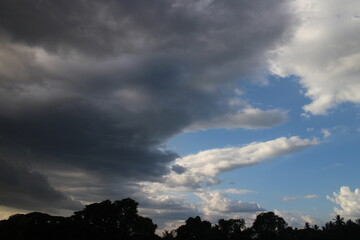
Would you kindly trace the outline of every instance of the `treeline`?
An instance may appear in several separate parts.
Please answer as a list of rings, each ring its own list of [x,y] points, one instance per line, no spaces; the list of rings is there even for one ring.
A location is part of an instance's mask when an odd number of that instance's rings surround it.
[[[36,212],[25,214],[17,214],[8,218],[10,219],[0,221],[0,239],[13,240],[34,239],[43,240],[47,239],[56,240],[108,240],[112,239],[129,240],[239,240],[333,240],[356,240],[360,239],[360,219],[355,221],[349,220],[345,222],[343,218],[338,215],[335,219],[327,223],[321,228],[315,225],[311,227],[307,222],[302,229],[295,229],[289,226],[283,218],[276,215],[272,212],[268,212],[260,213],[256,218],[251,227],[246,227],[244,219],[230,219],[228,220],[220,219],[217,224],[212,225],[211,223],[198,217],[191,217],[186,220],[185,224],[172,231],[165,231],[161,237],[155,234],[156,226],[151,219],[138,215],[137,210],[138,203],[128,198],[112,202],[108,200],[98,203],[94,203],[86,206],[83,210],[75,212],[72,216],[68,217],[50,216],[52,215]]]

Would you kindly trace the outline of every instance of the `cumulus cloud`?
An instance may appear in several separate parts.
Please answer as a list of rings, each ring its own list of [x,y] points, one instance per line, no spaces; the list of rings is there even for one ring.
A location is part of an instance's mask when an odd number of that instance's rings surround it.
[[[245,218],[248,220],[253,220],[257,212],[265,210],[256,203],[230,199],[227,194],[243,194],[254,193],[251,190],[232,188],[217,190],[210,189],[210,186],[220,184],[219,175],[227,171],[259,164],[269,159],[303,150],[311,146],[318,144],[318,140],[302,139],[296,136],[288,138],[283,137],[265,142],[255,142],[239,147],[206,150],[195,154],[176,159],[173,164],[177,170],[172,171],[163,177],[162,181],[156,182],[143,181],[139,183],[141,190],[139,194],[140,199],[144,198],[157,199],[161,202],[164,200],[169,201],[173,201],[170,199],[179,199],[175,202],[182,202],[182,206],[186,206],[186,213],[191,212],[196,213],[193,208],[189,208],[186,199],[194,195],[202,200],[193,204],[198,214],[212,221],[215,221],[220,218]],[[156,204],[147,211],[149,215],[158,212],[165,220],[167,212],[172,217],[174,211],[162,210],[150,210],[157,209]],[[174,224],[182,218],[176,218]]]
[[[300,228],[304,228],[304,226],[306,222],[310,224],[311,225],[316,225],[320,226],[323,225],[321,221],[317,219],[311,217],[299,211],[294,211],[276,210],[275,208],[274,213],[277,215],[283,218],[290,226]]]
[[[334,208],[335,213],[342,216],[346,218],[360,218],[360,189],[355,189],[353,193],[350,188],[347,186],[341,186],[339,193],[335,192],[333,193],[333,197],[327,196],[327,199],[334,203],[338,204],[341,208]]]
[[[292,40],[284,44],[275,51],[271,53],[270,60],[271,71],[275,74],[279,75],[283,77],[293,75],[300,76],[300,82],[305,89],[305,95],[311,99],[311,103],[303,107],[306,112],[316,115],[321,114],[326,114],[329,109],[345,102],[360,103],[360,84],[359,80],[360,70],[360,47],[358,39],[360,38],[359,26],[360,22],[358,10],[360,6],[359,1],[353,0],[347,0],[340,4],[335,0],[322,0],[318,1],[310,0],[298,0],[293,2],[294,6],[294,14],[298,17],[299,25]]]
[[[253,202],[247,202],[236,200],[232,200],[226,196],[226,190],[219,190],[201,189],[192,193],[200,199],[200,201],[187,201],[185,196],[173,195],[169,195],[171,192],[153,195],[138,195],[138,197],[140,204],[139,212],[143,215],[153,218],[158,226],[160,230],[164,230],[175,229],[184,223],[187,218],[196,216],[200,216],[205,219],[214,223],[218,221],[221,218],[227,219],[232,218],[244,218],[249,223],[253,220],[258,212],[266,210],[258,204]]]
[[[140,205],[139,212],[143,215],[153,218],[158,225],[160,230],[165,230],[174,229],[183,224],[185,220],[189,217],[199,216],[210,221],[215,222],[220,218],[244,218],[250,222],[254,219],[257,213],[264,210],[259,204],[252,202],[247,202],[229,199],[226,195],[227,190],[221,190],[199,189],[195,191],[188,189],[182,192],[177,188],[172,188],[166,189],[166,192],[156,190],[156,187],[151,191],[148,185],[145,190],[135,194],[137,200],[139,198]],[[193,198],[199,197],[200,201],[189,201],[189,194]],[[231,189],[232,194],[234,189]]]
[[[208,219],[231,218],[241,215],[241,213],[247,213],[263,211],[265,210],[256,203],[250,202],[244,202],[236,200],[232,200],[227,197],[221,191],[215,190],[204,190],[195,194],[203,200],[201,207],[203,213]]]

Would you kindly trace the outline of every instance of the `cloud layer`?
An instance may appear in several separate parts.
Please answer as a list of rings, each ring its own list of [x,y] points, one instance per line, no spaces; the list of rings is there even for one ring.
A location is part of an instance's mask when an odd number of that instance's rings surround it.
[[[254,142],[244,146],[205,150],[182,158],[162,145],[170,138],[184,132],[219,128],[232,129],[237,128],[256,129],[273,127],[288,120],[287,111],[279,109],[260,109],[245,101],[238,89],[240,83],[246,79],[261,81],[268,72],[270,57],[271,71],[282,76],[297,74],[312,103],[304,107],[305,111],[315,114],[323,114],[330,108],[342,102],[359,102],[358,68],[359,46],[355,43],[359,33],[349,30],[358,25],[359,19],[354,11],[351,17],[345,14],[349,9],[335,7],[335,1],[319,1],[315,7],[311,1],[295,1],[297,12],[291,12],[288,1],[282,0],[252,1],[192,0],[128,0],[80,1],[2,0],[0,6],[0,156],[7,161],[0,161],[0,205],[27,210],[52,211],[64,209],[78,209],[81,204],[111,198],[133,197],[140,202],[141,212],[157,220],[162,224],[196,215],[203,215],[209,218],[238,216],[242,214],[252,214],[265,209],[256,203],[230,199],[227,194],[246,194],[251,190],[232,189],[214,190],[210,187],[219,184],[221,173],[258,164],[270,159],[297,152],[317,144],[317,140],[295,137],[282,137],[264,142]],[[296,22],[301,24],[293,38]],[[324,21],[334,23],[334,28],[329,28]],[[323,130],[324,137],[330,136],[331,132]],[[324,39],[331,40],[324,44]]]
[[[136,185],[137,181],[158,181],[171,172],[169,164],[178,158],[178,154],[160,147],[170,138],[190,128],[239,128],[258,128],[269,127],[282,123],[287,117],[279,110],[266,110],[230,104],[234,94],[234,84],[247,76],[262,78],[266,64],[265,53],[288,37],[288,23],[293,23],[286,1],[280,0],[258,1],[201,1],[133,0],[77,1],[5,0],[0,2],[0,152],[10,168],[17,164],[29,166],[47,178],[50,185],[69,194],[76,192],[79,199],[85,202],[95,198],[92,189],[101,189],[99,196],[109,196],[118,185]],[[88,183],[79,192],[79,182]],[[173,166],[173,171],[180,173],[183,169]],[[133,189],[123,188],[125,193],[133,193]]]

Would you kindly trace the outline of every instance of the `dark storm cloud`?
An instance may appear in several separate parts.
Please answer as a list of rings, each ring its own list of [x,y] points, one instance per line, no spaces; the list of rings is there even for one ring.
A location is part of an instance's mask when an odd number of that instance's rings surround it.
[[[187,169],[184,167],[176,164],[172,166],[171,169],[173,171],[177,173],[177,174],[181,174],[185,172],[186,172]]]
[[[3,205],[20,209],[29,210],[39,210],[56,211],[57,208],[75,210],[80,208],[83,206],[78,202],[70,199],[52,187],[44,176],[37,172],[33,172],[23,166],[19,166],[15,167],[10,165],[5,161],[0,159],[0,205]]]
[[[0,137],[1,156],[14,162],[26,162],[51,178],[51,169],[81,169],[97,176],[120,179],[126,181],[157,179],[170,170],[168,166],[178,155],[161,147],[166,140],[179,133],[195,122],[200,122],[239,110],[228,104],[228,94],[233,82],[244,77],[258,74],[265,62],[264,53],[288,35],[287,24],[292,21],[286,10],[285,1],[278,0],[260,1],[171,1],[159,0],[149,1],[141,0],[117,1],[113,0],[95,1],[83,1],[1,0],[0,5]],[[268,126],[283,122],[284,118],[280,117],[278,122],[271,122]]]
[[[284,1],[280,0],[262,1],[218,1],[193,1],[189,0],[181,1],[172,1],[156,0],[152,1],[136,0],[109,0],[99,1],[91,0],[79,1],[65,0],[61,1],[51,0],[46,1],[42,0],[23,1],[19,0],[2,0],[0,4],[0,20],[2,29],[15,41],[32,46],[39,46],[51,51],[67,50],[72,49],[77,51],[95,54],[114,54],[144,51],[153,49],[162,50],[187,51],[191,54],[195,47],[217,53],[216,58],[219,62],[231,52],[237,53],[240,49],[243,53],[255,51],[249,47],[260,47],[259,42],[271,45],[272,39],[267,40],[266,38],[276,38],[282,34],[284,23],[280,20],[288,20],[281,5]],[[218,49],[210,49],[214,47]]]

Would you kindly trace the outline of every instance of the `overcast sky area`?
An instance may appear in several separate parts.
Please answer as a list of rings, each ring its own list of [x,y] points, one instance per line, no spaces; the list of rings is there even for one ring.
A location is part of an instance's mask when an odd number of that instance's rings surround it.
[[[301,227],[307,222],[320,225],[339,214],[348,219],[360,218],[360,122],[360,2],[356,0],[251,0],[101,0],[26,0],[0,0],[0,220],[16,213],[39,211],[55,214],[70,214],[87,204],[108,199],[114,200],[130,197],[138,201],[140,214],[152,218],[160,229],[173,229],[189,217],[199,216],[213,222],[221,218],[244,218],[249,224],[260,211],[272,211],[281,216],[292,226]]]

